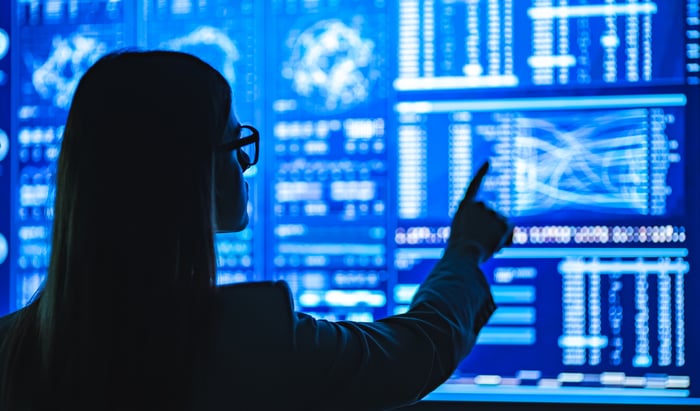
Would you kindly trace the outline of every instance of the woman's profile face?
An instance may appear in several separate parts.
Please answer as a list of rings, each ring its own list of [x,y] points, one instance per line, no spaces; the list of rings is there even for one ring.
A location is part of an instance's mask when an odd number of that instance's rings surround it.
[[[215,180],[216,200],[216,214],[217,232],[236,232],[244,230],[250,221],[247,210],[248,196],[248,185],[243,176],[243,169],[238,159],[237,149],[229,151],[216,152]],[[228,125],[222,139],[222,144],[226,144],[240,139],[242,130],[241,125],[235,115],[231,114]]]

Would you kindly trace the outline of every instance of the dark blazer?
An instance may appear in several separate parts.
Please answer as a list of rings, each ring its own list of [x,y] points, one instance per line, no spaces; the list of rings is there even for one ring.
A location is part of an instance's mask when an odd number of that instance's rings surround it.
[[[478,333],[495,308],[487,283],[474,258],[448,251],[418,290],[408,312],[370,323],[323,321],[294,311],[290,290],[285,282],[261,282],[222,287],[217,292],[214,315],[207,346],[201,349],[195,366],[193,410],[269,410],[273,411],[314,410],[384,410],[416,402],[446,380],[472,348]],[[12,319],[11,315],[0,319],[0,343]]]
[[[473,258],[448,251],[419,289],[408,312],[370,323],[319,321],[306,314],[294,312],[289,289],[284,282],[251,283],[222,288],[219,299],[217,327],[213,327],[210,347],[203,359],[195,403],[203,410],[239,409],[244,410],[383,410],[416,402],[447,379],[474,345],[478,333],[495,308],[488,285]]]

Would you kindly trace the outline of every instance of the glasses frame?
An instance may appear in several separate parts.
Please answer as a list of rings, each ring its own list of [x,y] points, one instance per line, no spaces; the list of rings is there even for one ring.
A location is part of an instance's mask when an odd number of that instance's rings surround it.
[[[217,151],[222,152],[237,150],[237,159],[244,172],[258,163],[260,151],[259,146],[260,135],[258,130],[251,125],[241,124],[240,127],[241,130],[245,129],[251,131],[251,135],[228,143],[222,144]],[[255,157],[251,159],[241,148],[254,143]]]

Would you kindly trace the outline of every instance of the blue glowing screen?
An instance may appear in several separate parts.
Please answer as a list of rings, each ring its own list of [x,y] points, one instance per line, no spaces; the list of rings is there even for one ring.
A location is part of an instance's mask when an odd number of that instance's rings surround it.
[[[8,238],[11,232],[11,213],[9,201],[11,194],[11,185],[9,169],[10,165],[10,158],[11,114],[9,109],[11,100],[10,87],[11,74],[9,53],[10,49],[11,23],[11,15],[10,4],[0,3],[0,108],[0,156],[0,282],[6,290],[9,283],[9,247]],[[8,308],[8,293],[3,291],[0,295],[0,307]]]
[[[18,0],[1,4],[0,23],[0,277],[4,313],[24,306],[45,277],[49,252],[53,180],[63,126],[74,88],[84,71],[105,52],[124,47],[163,48],[193,52],[217,68],[232,85],[239,120],[256,125],[262,132],[260,163],[249,171],[251,224],[244,232],[217,237],[219,284],[284,278],[293,289],[297,309],[326,319],[369,321],[406,310],[416,289],[441,254],[449,233],[449,221],[474,171],[487,159],[492,164],[480,197],[515,223],[514,244],[483,266],[499,308],[480,335],[473,353],[461,364],[452,379],[429,395],[428,400],[669,404],[700,404],[700,352],[699,311],[686,303],[699,296],[700,216],[700,0],[271,0]]]

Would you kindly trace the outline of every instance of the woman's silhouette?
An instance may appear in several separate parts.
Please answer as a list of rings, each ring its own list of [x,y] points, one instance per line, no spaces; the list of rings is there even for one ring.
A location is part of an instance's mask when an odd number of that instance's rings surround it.
[[[241,125],[233,115],[230,86],[218,72],[191,54],[161,51],[124,51],[106,55],[87,71],[79,83],[68,116],[58,164],[52,247],[47,280],[32,302],[24,308],[0,319],[0,400],[2,409],[23,410],[55,409],[280,410],[385,409],[415,402],[445,380],[471,349],[479,331],[494,309],[489,287],[477,266],[510,240],[507,221],[474,199],[487,166],[479,170],[453,221],[451,237],[443,257],[420,288],[408,312],[371,323],[326,322],[295,311],[285,282],[268,282],[216,287],[214,236],[216,231],[239,231],[247,225],[247,188],[242,172],[257,160],[258,132],[251,126]]]

